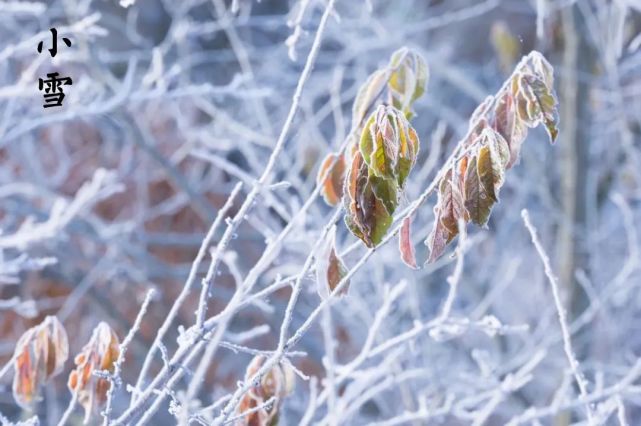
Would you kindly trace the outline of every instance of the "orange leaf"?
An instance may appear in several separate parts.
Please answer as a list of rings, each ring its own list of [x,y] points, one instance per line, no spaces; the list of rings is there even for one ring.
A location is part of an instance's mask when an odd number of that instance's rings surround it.
[[[42,323],[26,331],[18,341],[14,354],[14,366],[15,372],[13,384],[13,395],[17,403],[24,408],[31,408],[33,403],[38,399],[40,389],[49,379],[59,373],[68,357],[68,342],[67,335],[62,325],[56,317],[48,316]]]
[[[329,153],[323,161],[319,169],[317,177],[317,184],[321,186],[321,193],[324,199],[329,205],[334,206],[338,204],[342,196],[343,190],[343,183],[345,171],[345,162],[342,155],[334,153]],[[325,178],[323,182],[320,181]]]
[[[106,379],[93,375],[97,371],[113,372],[115,364],[120,352],[118,337],[108,324],[104,322],[100,322],[93,332],[89,341],[75,358],[76,369],[69,374],[68,385],[71,392],[76,394],[79,402],[85,410],[85,421],[88,421],[92,413],[98,410],[106,401],[107,392],[111,383]]]

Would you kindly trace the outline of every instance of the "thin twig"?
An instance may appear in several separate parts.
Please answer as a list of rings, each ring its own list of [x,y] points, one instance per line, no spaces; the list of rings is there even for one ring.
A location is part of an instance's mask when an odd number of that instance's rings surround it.
[[[564,350],[572,372],[578,385],[581,397],[586,399],[588,394],[587,389],[588,384],[580,369],[580,365],[576,358],[572,345],[570,334],[567,321],[567,315],[561,299],[558,283],[550,264],[549,258],[541,244],[538,238],[537,231],[530,221],[528,211],[524,208],[521,213],[524,223],[530,234],[533,243],[543,263],[545,274],[551,286],[555,304],[562,333]],[[593,424],[593,415],[591,406],[586,402],[585,408],[589,424]]]
[[[134,323],[125,338],[119,346],[119,354],[114,364],[114,368],[111,381],[110,379],[110,387],[107,393],[107,397],[105,409],[103,413],[103,426],[109,426],[112,409],[113,399],[115,390],[121,380],[122,365],[125,359],[125,355],[128,348],[133,339],[135,334],[139,329],[143,318],[147,311],[148,306],[155,292],[155,289],[150,289],[147,293]]]
[[[231,192],[225,203],[221,208],[218,213],[208,232],[202,242],[197,255],[192,265],[187,279],[184,286],[170,310],[162,325],[159,329],[152,345],[147,353],[135,386],[137,392],[141,389],[146,375],[151,365],[154,355],[182,305],[188,296],[198,273],[199,268],[208,251],[216,231],[233,205],[234,200],[240,191],[242,184],[238,183]],[[132,402],[136,401],[138,393],[133,391],[132,396]]]

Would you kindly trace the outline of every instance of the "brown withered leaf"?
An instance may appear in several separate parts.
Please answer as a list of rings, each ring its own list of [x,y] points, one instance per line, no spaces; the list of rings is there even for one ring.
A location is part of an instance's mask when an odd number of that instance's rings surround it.
[[[546,60],[544,56],[538,52],[535,51],[530,54],[529,64],[532,68],[533,72],[542,79],[546,86],[550,89],[552,89],[554,85],[553,69],[550,63]]]
[[[425,243],[430,248],[430,255],[428,259],[428,263],[432,262],[442,255],[447,244],[451,242],[459,233],[458,220],[461,218],[465,220],[468,218],[461,189],[463,185],[460,178],[467,168],[468,164],[468,160],[465,156],[456,167],[460,173],[456,173],[454,168],[449,169],[440,181],[437,204],[434,208],[435,220],[432,230]]]
[[[494,120],[493,127],[505,140],[508,145],[510,156],[506,168],[510,168],[518,162],[521,148],[523,142],[527,136],[527,128],[522,122],[517,114],[514,97],[507,89],[503,93],[497,102],[494,114]]]
[[[538,111],[541,118],[540,119],[544,124],[550,139],[550,143],[554,144],[558,135],[558,126],[557,101],[552,88],[547,86],[543,80],[539,79],[534,79],[530,82],[536,101],[536,108],[533,108]]]
[[[281,403],[283,399],[293,391],[295,383],[295,376],[293,368],[287,360],[274,366],[261,378],[257,385],[251,387],[243,396],[238,406],[237,413],[239,419],[235,422],[236,426],[274,426],[278,424],[278,416]],[[262,355],[257,355],[252,360],[247,367],[245,375],[245,381],[249,382],[265,362],[265,357]],[[258,408],[272,398],[276,398],[276,401],[271,405]]]
[[[437,203],[434,209],[436,220],[426,243],[431,248],[429,261],[433,261],[443,253],[445,247],[458,233],[458,219],[485,227],[505,178],[506,171],[518,161],[521,146],[527,135],[528,128],[544,124],[552,142],[556,139],[558,133],[557,102],[553,87],[553,71],[551,66],[539,52],[532,52],[521,61],[506,86],[497,93],[496,98],[489,97],[478,106],[470,120],[470,128],[466,137],[460,143],[459,148],[469,149],[473,154],[467,154],[457,162],[455,166],[440,183]],[[462,198],[463,209],[458,209],[460,199],[451,188],[458,188]]]
[[[438,203],[434,208],[435,221],[432,230],[425,241],[425,245],[427,245],[430,253],[427,263],[432,263],[442,255],[448,242],[448,240],[450,233],[439,218],[440,214]]]
[[[344,207],[347,213],[346,218],[350,218],[353,227],[360,230],[362,226],[362,210],[358,203],[360,195],[367,182],[368,176],[368,170],[362,156],[359,151],[354,151],[345,179],[343,201]],[[348,224],[351,230],[353,228]]]
[[[51,378],[58,374],[62,369],[68,357],[68,339],[65,329],[56,317],[48,315],[42,323],[26,331],[21,337],[16,345],[13,357],[13,363],[15,372],[12,389],[14,398],[19,405],[26,409],[31,409],[39,397],[39,393],[43,385]]]
[[[457,164],[458,172],[458,176],[460,176],[464,177],[466,173],[467,167],[469,160],[468,156],[465,156],[459,160]],[[462,194],[464,190],[464,188],[463,183],[464,185],[463,179],[458,179],[459,184],[458,186]]]
[[[429,70],[427,64],[419,54],[412,50],[404,47],[393,53],[389,66],[391,72],[388,84],[390,91],[391,104],[403,112],[407,118],[411,118],[414,114],[410,107],[413,102],[424,94],[429,76]]]
[[[488,220],[494,200],[487,194],[480,180],[476,155],[469,160],[464,181],[464,204],[467,211],[472,222],[480,226],[484,226]]]
[[[401,258],[406,265],[414,269],[418,269],[417,266],[416,257],[414,247],[411,240],[411,216],[407,216],[403,221],[400,229],[399,236],[399,250],[401,254]]]
[[[108,391],[110,387],[109,380],[95,376],[94,371],[105,371],[112,374],[120,352],[119,341],[117,335],[106,322],[100,322],[93,332],[91,338],[74,360],[76,367],[70,374],[68,384],[71,393],[76,395],[79,402],[85,410],[85,423],[89,420],[93,413],[97,413],[106,401]]]
[[[486,193],[494,202],[498,202],[498,196],[500,188],[503,184],[506,167],[510,159],[509,147],[503,137],[491,128],[486,128],[481,136],[481,146],[478,152],[477,165],[480,181]]]
[[[554,143],[558,135],[558,122],[557,101],[552,87],[548,87],[545,83],[542,76],[540,77],[530,74],[520,74],[517,78],[517,88],[516,95],[517,109],[519,116],[528,127],[535,127],[540,123],[544,124],[550,138],[550,142]]]
[[[439,186],[438,202],[440,214],[438,218],[446,229],[448,230],[448,234],[446,242],[448,243],[459,233],[458,224],[458,220],[464,216],[465,211],[462,193],[460,191],[460,186],[453,181],[454,175],[451,168],[442,179]]]
[[[320,186],[322,195],[327,204],[334,206],[338,204],[342,196],[345,171],[345,162],[342,155],[335,153],[329,153],[323,161],[319,169],[317,177],[317,185]],[[322,183],[323,177],[326,177]]]
[[[343,262],[337,254],[335,246],[336,230],[336,226],[333,226],[327,236],[325,241],[316,257],[316,267],[317,291],[322,299],[327,299],[331,293],[346,275],[348,271]],[[339,295],[344,295],[348,292],[349,281],[340,290]]]
[[[385,69],[381,69],[374,72],[370,75],[364,84],[360,87],[353,104],[352,115],[352,128],[357,129],[360,125],[366,116],[368,111],[372,107],[378,96],[380,96],[385,88],[389,78],[389,70]]]
[[[484,146],[479,149],[477,160],[477,165],[479,181],[488,197],[494,202],[498,201],[498,197],[494,187],[502,180],[502,172],[492,161],[490,150],[489,146]]]

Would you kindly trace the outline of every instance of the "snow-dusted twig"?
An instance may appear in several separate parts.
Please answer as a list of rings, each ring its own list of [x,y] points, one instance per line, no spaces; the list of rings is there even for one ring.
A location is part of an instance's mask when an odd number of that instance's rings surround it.
[[[580,366],[573,349],[568,324],[566,311],[562,301],[558,283],[551,266],[549,258],[538,238],[537,231],[530,221],[528,211],[524,208],[521,213],[524,223],[529,232],[534,245],[544,266],[545,274],[550,283],[563,338],[563,346],[568,363],[577,383],[582,398],[587,398],[588,393],[587,389],[588,385],[587,381],[581,371]],[[593,416],[592,407],[586,403],[585,408],[588,421],[593,425]]]
[[[162,325],[159,329],[153,343],[146,356],[135,386],[137,390],[141,389],[148,371],[151,366],[156,350],[164,337],[176,316],[182,304],[188,296],[192,286],[196,279],[200,265],[205,257],[213,239],[216,231],[223,221],[227,213],[233,205],[235,199],[240,191],[242,184],[238,183],[232,191],[224,204],[219,211],[216,218],[210,228],[202,242],[199,250],[190,270],[189,275],[181,292],[172,306]],[[132,396],[132,403],[137,399],[135,392]]]
[[[147,292],[134,323],[128,332],[125,338],[119,346],[119,351],[118,356],[114,364],[112,376],[110,382],[110,386],[107,395],[106,405],[103,414],[103,426],[108,426],[110,422],[114,395],[116,389],[122,380],[121,377],[122,368],[127,350],[133,339],[135,334],[139,330],[143,318],[147,311],[148,306],[152,299],[155,293],[155,289],[151,289]]]

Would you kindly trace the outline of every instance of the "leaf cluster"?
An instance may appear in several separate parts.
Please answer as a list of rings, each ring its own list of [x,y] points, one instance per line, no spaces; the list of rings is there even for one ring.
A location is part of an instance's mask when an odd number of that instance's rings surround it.
[[[445,248],[459,233],[458,220],[486,227],[493,205],[499,201],[499,192],[505,180],[505,172],[518,162],[521,146],[527,135],[527,129],[543,124],[553,144],[558,134],[558,122],[557,101],[553,87],[553,69],[543,56],[537,52],[532,52],[521,61],[510,78],[496,96],[487,98],[474,112],[470,121],[470,130],[460,146],[464,153],[446,172],[439,183],[438,200],[434,208],[435,222],[426,242],[430,250],[429,261],[433,261],[443,254]]]

